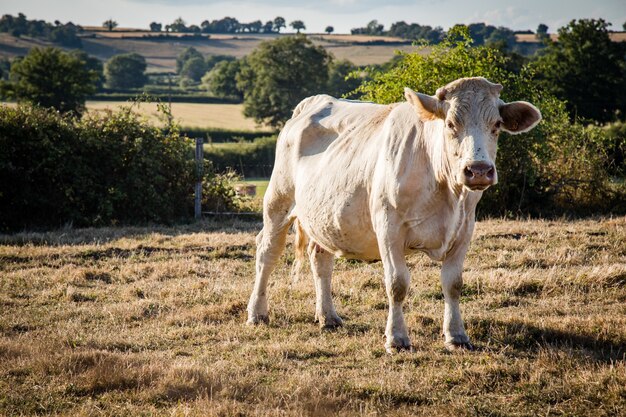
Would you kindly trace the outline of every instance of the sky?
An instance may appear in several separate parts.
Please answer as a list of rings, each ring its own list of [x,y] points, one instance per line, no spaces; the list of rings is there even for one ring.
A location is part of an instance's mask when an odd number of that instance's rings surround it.
[[[515,30],[536,29],[539,23],[547,24],[551,33],[575,18],[602,18],[613,24],[612,30],[622,30],[622,25],[626,20],[626,0],[572,0],[568,1],[534,0],[515,1],[501,0],[266,0],[43,0],[0,0],[0,14],[16,14],[21,11],[30,19],[70,21],[84,26],[101,25],[103,21],[112,18],[122,27],[147,28],[150,22],[170,23],[179,16],[188,24],[199,24],[204,20],[211,20],[231,16],[245,23],[257,20],[268,21],[277,16],[283,16],[288,23],[296,19],[303,20],[307,28],[306,32],[323,32],[327,25],[333,26],[336,33],[349,33],[351,28],[364,26],[375,18],[388,29],[391,23],[402,20],[412,23],[448,28],[457,23],[484,22],[491,25],[508,27]]]

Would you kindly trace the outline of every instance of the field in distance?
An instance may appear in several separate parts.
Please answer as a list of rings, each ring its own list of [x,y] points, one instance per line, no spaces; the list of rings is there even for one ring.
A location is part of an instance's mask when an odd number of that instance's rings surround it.
[[[258,126],[253,119],[247,118],[243,115],[243,104],[218,104],[196,103],[172,103],[172,114],[182,127],[188,128],[209,129],[218,129],[240,131],[251,131],[268,132],[272,129],[262,126]],[[158,112],[156,103],[138,103],[133,105],[133,109],[139,113],[147,117],[152,122],[159,124],[163,123],[163,116]],[[88,111],[94,111],[115,110],[122,106],[129,106],[130,102],[100,101],[87,101],[86,104]]]
[[[172,227],[67,229],[46,233],[0,235],[0,415],[222,415],[390,415],[403,416],[496,415],[535,416],[539,415],[620,416],[626,407],[626,314],[626,218],[570,221],[479,221],[465,265],[462,305],[469,335],[479,350],[451,355],[442,346],[443,301],[439,281],[440,265],[419,254],[407,257],[413,280],[404,307],[414,351],[388,356],[383,349],[387,304],[380,263],[336,262],[333,290],[338,311],[346,325],[334,332],[321,331],[313,321],[315,297],[312,278],[293,281],[289,272],[294,253],[290,243],[270,282],[270,324],[257,327],[246,326],[246,306],[254,278],[255,235],[262,225],[238,220],[216,220]]]
[[[134,52],[141,54],[146,58],[148,65],[148,72],[174,71],[177,56],[187,47],[193,47],[205,55],[230,55],[239,58],[249,54],[263,41],[285,35],[267,34],[213,34],[208,38],[179,40],[173,39],[164,40],[156,37],[164,33],[133,31],[115,31],[111,32],[93,31],[91,37],[82,38],[83,48],[87,53],[105,61],[115,54]],[[318,35],[308,35],[317,44],[323,46],[338,59],[347,59],[357,65],[383,64],[393,58],[396,50],[409,51],[417,50],[410,43],[398,38],[358,35]],[[38,46],[57,46],[48,42],[23,36],[19,38],[0,32],[0,57],[13,57],[26,54],[31,47]]]

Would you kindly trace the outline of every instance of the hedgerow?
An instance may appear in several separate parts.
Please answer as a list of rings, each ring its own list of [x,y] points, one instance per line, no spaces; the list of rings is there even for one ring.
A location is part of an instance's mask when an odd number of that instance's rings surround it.
[[[166,132],[150,124],[128,108],[115,112],[88,114],[81,119],[62,115],[54,110],[28,106],[0,106],[0,225],[0,231],[40,228],[52,228],[70,224],[76,226],[93,226],[122,224],[169,223],[186,219],[193,213],[193,188],[197,178],[191,141],[174,128]],[[220,205],[233,194],[223,180],[208,170],[203,179],[205,183],[217,182]],[[211,200],[206,200],[210,210]]]

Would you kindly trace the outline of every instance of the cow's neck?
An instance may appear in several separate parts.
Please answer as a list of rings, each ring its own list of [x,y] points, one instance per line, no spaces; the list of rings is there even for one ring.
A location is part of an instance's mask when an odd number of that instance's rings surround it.
[[[463,202],[466,193],[463,186],[459,185],[455,180],[455,174],[453,171],[453,165],[450,151],[446,145],[447,143],[444,133],[444,128],[443,121],[439,120],[424,122],[424,138],[429,162],[434,173],[434,180],[439,190],[447,190],[451,198],[457,202]]]

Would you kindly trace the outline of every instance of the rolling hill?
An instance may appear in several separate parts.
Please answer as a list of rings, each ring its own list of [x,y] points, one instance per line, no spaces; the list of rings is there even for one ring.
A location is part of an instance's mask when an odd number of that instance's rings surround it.
[[[128,29],[116,30],[111,32],[87,28],[81,37],[84,51],[104,61],[117,54],[135,52],[144,56],[148,63],[148,72],[165,72],[174,71],[176,57],[186,48],[192,46],[205,55],[230,55],[240,58],[250,53],[263,41],[286,35],[242,33],[232,35],[228,34],[216,34],[196,36],[185,36],[185,34],[167,34]],[[357,65],[381,64],[391,59],[397,50],[408,51],[416,50],[412,43],[402,39],[390,37],[357,35],[330,35],[312,34],[308,36],[316,43],[324,47],[338,59],[347,59]],[[10,58],[26,54],[31,47],[57,46],[45,41],[25,36],[18,38],[5,33],[0,33],[0,58]]]

